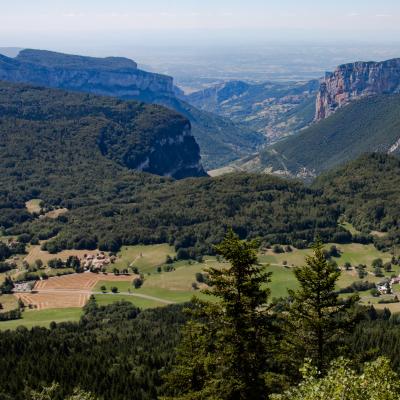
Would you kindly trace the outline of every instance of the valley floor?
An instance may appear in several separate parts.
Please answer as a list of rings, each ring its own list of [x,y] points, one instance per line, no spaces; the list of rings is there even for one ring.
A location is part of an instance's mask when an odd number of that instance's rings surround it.
[[[106,268],[110,271],[105,274],[84,273],[53,277],[36,283],[33,293],[22,293],[0,296],[0,301],[3,305],[3,310],[7,311],[16,307],[18,297],[27,306],[20,320],[0,322],[0,330],[13,329],[21,325],[28,327],[37,326],[49,326],[51,322],[78,321],[81,315],[81,308],[92,294],[100,306],[123,300],[128,301],[143,309],[161,307],[169,304],[187,302],[194,296],[206,296],[200,291],[204,284],[196,281],[196,274],[201,273],[209,266],[220,268],[227,265],[212,257],[205,257],[202,263],[191,261],[176,261],[172,264],[165,264],[167,256],[175,257],[174,248],[166,245],[136,246],[123,246],[115,262]],[[272,298],[287,296],[287,289],[296,289],[297,283],[293,271],[294,267],[303,265],[306,257],[311,254],[311,249],[301,250],[293,248],[291,252],[275,253],[269,248],[259,252],[259,260],[272,274],[270,286]],[[334,259],[342,270],[337,289],[349,286],[354,282],[360,281],[355,266],[359,264],[367,264],[367,276],[361,280],[377,283],[384,279],[373,274],[372,261],[380,257],[384,263],[391,260],[391,254],[380,252],[371,245],[352,244],[336,245],[342,255]],[[400,296],[400,285],[393,285],[393,294],[374,298],[369,291],[360,293],[360,303],[366,305],[372,304],[378,308],[388,307],[392,312],[400,312],[400,303],[378,304],[379,300],[392,298],[396,295]],[[143,285],[139,288],[133,287],[133,280],[139,275],[115,275],[111,271],[120,270],[137,267],[144,278]],[[396,276],[400,275],[400,267],[393,264],[391,272],[383,272],[386,277]],[[36,246],[32,246],[26,259],[31,259],[40,255]],[[344,265],[348,261],[353,267],[349,270],[345,270]],[[42,251],[43,261],[48,261],[48,254]],[[66,254],[60,253],[57,257],[65,258]],[[333,244],[326,244],[327,250]]]

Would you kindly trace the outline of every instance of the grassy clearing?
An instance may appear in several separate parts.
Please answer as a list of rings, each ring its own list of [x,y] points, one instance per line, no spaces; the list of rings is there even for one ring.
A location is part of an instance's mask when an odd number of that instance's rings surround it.
[[[287,268],[279,266],[274,266],[272,265],[267,267],[267,270],[272,273],[271,282],[268,286],[271,290],[271,298],[286,297],[288,294],[287,289],[295,289],[299,286],[296,279],[292,268]]]
[[[41,209],[41,207],[40,205],[42,201],[41,199],[33,199],[26,202],[25,205],[29,213],[40,213]]]
[[[7,241],[12,239],[16,239],[16,236],[6,235],[1,235],[0,233],[0,241],[7,242]]]
[[[202,272],[206,265],[203,263],[194,263],[190,265],[186,262],[179,262],[174,264],[176,270],[169,272],[164,272],[157,274],[153,274],[147,277],[146,278],[143,285],[143,288],[158,288],[176,291],[192,291],[192,283],[195,282],[195,274],[198,272]]]
[[[117,268],[121,270],[133,266],[138,267],[140,271],[145,273],[150,272],[154,272],[157,266],[164,264],[168,254],[173,258],[176,254],[174,248],[166,244],[159,244],[157,245],[150,245],[124,246],[118,254],[116,262],[110,268]]]
[[[0,273],[0,284],[4,282],[5,279],[9,274],[10,276],[13,271],[7,271],[9,272]]]
[[[160,288],[139,288],[135,293],[147,295],[178,303],[182,303],[190,301],[194,295],[195,296],[204,299],[206,299],[208,296],[205,295],[198,290],[180,291],[182,290],[171,290]]]
[[[386,262],[391,260],[391,255],[388,253],[384,253],[379,251],[371,244],[367,245],[357,244],[347,244],[337,246],[342,250],[343,254],[338,260],[338,264],[341,265],[349,261],[352,265],[363,264],[370,266],[373,260],[377,258],[382,258],[383,261]]]
[[[0,295],[0,303],[2,304],[3,308],[0,312],[4,312],[17,308],[17,300],[15,296],[13,295]]]
[[[106,295],[100,294],[102,295],[95,295],[96,300],[99,305],[106,305],[111,304],[118,301],[126,301],[131,303],[138,307],[143,309],[161,307],[166,305],[165,303],[154,301],[149,299],[145,299],[133,296],[117,294],[104,294]]]
[[[131,292],[135,290],[134,285],[133,287],[132,282],[127,282],[109,281],[103,280],[105,281],[99,281],[93,289],[94,292],[100,292],[102,286],[105,286],[107,292],[111,292],[111,288],[115,287],[118,288],[118,292]]]
[[[344,222],[339,225],[342,227],[353,235],[358,234],[362,233],[354,227],[351,223],[347,222]]]
[[[68,322],[79,321],[82,314],[82,310],[78,308],[66,308],[64,309],[51,309],[38,311],[34,311],[28,310],[23,312],[23,318],[18,320],[0,322],[0,330],[15,329],[20,326],[24,326],[30,328],[34,326],[49,327],[50,323],[53,321],[58,323],[63,322]]]
[[[69,211],[68,210],[67,208],[59,208],[54,210],[53,210],[46,213],[45,216],[46,217],[51,219],[55,219],[59,217],[58,216],[65,214]]]
[[[167,273],[163,273],[155,275],[151,275],[145,278],[145,286],[136,290],[130,282],[110,282],[102,281],[97,284],[93,290],[95,292],[100,292],[102,286],[106,286],[106,293],[111,294],[111,287],[118,287],[118,293],[129,293],[146,295],[158,298],[167,301],[179,303],[190,301],[194,294],[202,298],[205,296],[201,292],[192,288],[191,283],[195,281],[195,277],[189,276],[185,274],[184,281],[189,283],[185,287],[186,290],[174,288],[166,288],[158,285],[163,285],[164,279],[169,277],[160,278],[164,275],[172,274],[175,272],[171,272]],[[177,275],[175,275],[175,279],[184,272],[181,267]]]
[[[335,244],[339,248],[342,253],[341,257],[333,259],[338,263],[339,266],[343,266],[346,262],[350,262],[354,266],[359,264],[363,264],[370,266],[373,260],[380,257],[385,262],[391,260],[391,254],[378,251],[372,244],[366,245],[354,243],[351,244]],[[312,249],[303,249],[305,250],[292,249],[294,251],[280,254],[276,254],[269,250],[264,254],[260,254],[259,261],[263,263],[269,263],[275,265],[282,265],[286,261],[291,266],[300,266],[304,265],[306,256],[312,255]],[[334,244],[326,244],[324,247],[327,249]]]
[[[71,256],[75,256],[82,257],[86,254],[91,254],[95,255],[100,251],[96,250],[88,251],[90,250],[65,250],[59,253],[55,254],[51,254],[46,251],[41,250],[41,245],[36,245],[28,247],[27,252],[28,250],[28,255],[24,259],[27,263],[32,264],[37,260],[42,260],[44,264],[47,264],[50,260],[55,258],[59,258],[65,261]]]

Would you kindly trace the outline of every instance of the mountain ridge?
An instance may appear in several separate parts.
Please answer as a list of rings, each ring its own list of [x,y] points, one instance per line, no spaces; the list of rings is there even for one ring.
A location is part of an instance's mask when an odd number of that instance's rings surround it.
[[[263,142],[262,135],[235,124],[228,119],[199,110],[177,97],[177,91],[174,86],[172,77],[148,72],[138,69],[136,63],[131,60],[123,58],[110,58],[100,59],[91,57],[71,55],[41,50],[22,50],[15,59],[0,55],[0,80],[30,83],[36,85],[110,96],[128,100],[137,100],[153,104],[159,104],[183,113],[191,122],[193,134],[200,146],[203,164],[209,168],[221,165],[254,152]]]

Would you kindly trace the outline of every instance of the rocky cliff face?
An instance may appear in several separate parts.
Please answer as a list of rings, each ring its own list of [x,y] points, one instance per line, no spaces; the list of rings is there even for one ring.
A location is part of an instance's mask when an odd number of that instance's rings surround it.
[[[199,177],[207,175],[204,170],[201,163],[199,147],[191,133],[190,125],[186,124],[181,133],[174,137],[158,138],[153,144],[148,155],[145,158],[135,169],[160,175],[169,176],[177,179],[181,179],[187,177]]]
[[[111,57],[103,59],[70,55],[38,50],[22,50],[16,58],[11,58],[0,55],[0,80],[38,84],[42,86],[88,92],[101,95],[109,95],[122,98],[127,98],[159,96],[174,97],[173,77],[146,72],[139,69],[134,61],[128,59],[116,57]]]
[[[189,177],[201,177],[207,175],[202,167],[199,147],[191,133],[191,127],[189,121],[182,116],[158,106],[147,106],[138,120],[141,127],[143,119],[152,125],[150,130],[146,125],[141,130],[136,129],[135,135],[129,130],[117,129],[113,123],[102,130],[97,142],[102,155],[128,168],[159,175],[172,177],[178,179]],[[158,112],[159,116],[153,116]]]
[[[351,101],[367,96],[382,94],[391,94],[400,93],[400,59],[393,59],[382,62],[358,62],[339,66],[333,73],[327,73],[324,80],[321,83],[316,103],[316,120],[324,119],[333,113],[339,108],[347,104]]]

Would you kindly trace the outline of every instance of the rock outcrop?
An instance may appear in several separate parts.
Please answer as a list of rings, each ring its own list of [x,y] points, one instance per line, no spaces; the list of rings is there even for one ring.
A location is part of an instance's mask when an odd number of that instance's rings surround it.
[[[78,56],[39,50],[29,50],[22,50],[15,59],[0,55],[0,80],[33,84],[55,88],[62,88],[77,91],[88,92],[100,95],[108,95],[123,98],[143,98],[157,96],[174,97],[173,77],[143,71],[137,68],[137,64],[133,61],[125,58],[116,57],[98,58]]]
[[[400,58],[381,62],[358,62],[339,66],[333,73],[327,73],[324,80],[321,83],[316,103],[316,121],[321,120],[327,117],[333,113],[339,108],[354,100],[367,96],[383,94],[393,94],[400,93]]]

